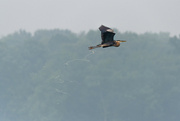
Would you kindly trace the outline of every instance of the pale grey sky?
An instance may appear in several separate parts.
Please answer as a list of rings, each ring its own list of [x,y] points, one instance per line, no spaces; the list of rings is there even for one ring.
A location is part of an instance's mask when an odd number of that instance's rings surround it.
[[[115,28],[122,32],[126,31],[130,31],[139,33],[150,32],[169,32],[173,35],[180,35],[180,0],[0,0],[0,36],[4,36],[10,33],[12,33],[21,29],[25,30],[29,32],[33,32],[39,29],[56,29],[54,28],[63,29],[68,29],[74,32],[88,31],[90,29],[96,30],[102,24],[110,27]]]

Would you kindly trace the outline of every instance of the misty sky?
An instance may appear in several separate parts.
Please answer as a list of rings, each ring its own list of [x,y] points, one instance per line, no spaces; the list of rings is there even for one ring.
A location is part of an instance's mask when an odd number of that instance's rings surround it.
[[[56,29],[54,28],[63,29],[68,29],[73,31],[77,33],[83,31],[87,31],[90,29],[96,30],[102,24],[110,27],[115,28],[122,32],[126,31],[130,31],[139,33],[150,32],[169,32],[173,35],[180,35],[180,0],[0,0],[0,36],[4,36],[10,33],[12,33],[21,29],[25,30],[29,32],[33,32],[39,29]]]

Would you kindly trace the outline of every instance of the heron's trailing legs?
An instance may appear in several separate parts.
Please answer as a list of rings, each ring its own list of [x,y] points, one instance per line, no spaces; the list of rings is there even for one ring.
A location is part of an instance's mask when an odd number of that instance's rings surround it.
[[[89,50],[101,47],[102,46],[96,45],[98,46],[91,46],[90,45]]]
[[[105,47],[110,45],[106,43],[104,44],[100,44],[95,46],[91,46],[90,45],[89,50],[101,47]]]

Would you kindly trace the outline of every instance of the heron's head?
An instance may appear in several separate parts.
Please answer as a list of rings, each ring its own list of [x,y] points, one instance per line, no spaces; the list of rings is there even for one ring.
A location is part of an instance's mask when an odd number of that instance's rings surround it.
[[[127,42],[124,40],[119,40],[115,41],[115,42],[114,46],[117,47],[121,46],[120,45],[120,42]]]
[[[121,42],[126,42],[126,40],[116,40],[120,43]]]

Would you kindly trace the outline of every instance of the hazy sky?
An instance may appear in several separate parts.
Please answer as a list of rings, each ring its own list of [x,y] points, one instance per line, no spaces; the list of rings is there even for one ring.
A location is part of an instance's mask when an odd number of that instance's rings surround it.
[[[110,27],[115,28],[122,32],[126,31],[130,31],[139,33],[150,32],[158,32],[162,31],[165,32],[169,32],[173,35],[180,35],[180,0],[0,0],[0,36],[3,36],[12,33],[21,29],[25,30],[29,32],[33,32],[39,29],[56,29],[54,28],[63,29],[67,29],[77,32],[86,31],[90,29],[96,30],[102,24],[106,25]]]

